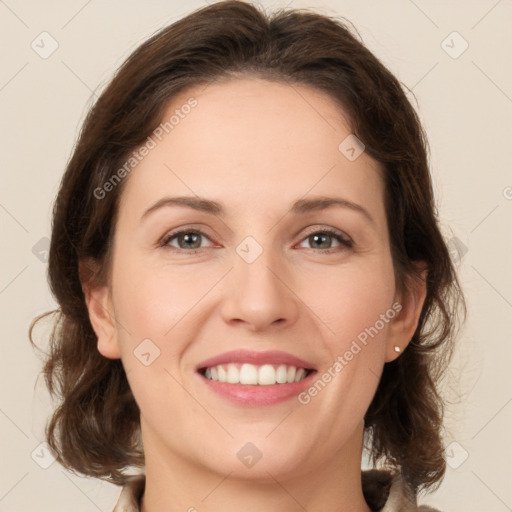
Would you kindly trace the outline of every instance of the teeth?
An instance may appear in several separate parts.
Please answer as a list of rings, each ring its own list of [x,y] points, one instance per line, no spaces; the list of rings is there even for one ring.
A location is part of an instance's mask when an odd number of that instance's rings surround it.
[[[274,385],[276,382],[276,372],[273,366],[269,364],[261,366],[258,372],[258,385]]]
[[[248,364],[243,364],[240,370],[238,382],[242,383],[240,384],[253,385],[258,384],[258,369],[254,365]]]
[[[265,386],[279,384],[298,382],[306,377],[306,369],[289,366],[283,364],[277,365],[266,364],[259,366],[247,363],[240,365],[232,363],[225,365],[220,365],[206,369],[204,375],[207,379],[234,384],[251,385],[258,385]]]
[[[305,375],[305,370],[302,368],[300,368],[297,372],[295,378],[295,382],[297,382],[303,379]],[[212,378],[213,376],[213,371],[212,373]]]
[[[277,368],[276,375],[276,382],[279,383],[287,383],[287,368],[285,365],[281,365]]]
[[[227,376],[226,372],[222,366],[218,366],[217,368],[218,372],[218,378],[219,382],[226,382],[227,380]]]
[[[239,383],[240,372],[239,371],[236,367],[236,366],[230,364],[229,366],[228,364],[227,377],[227,382],[233,384]]]

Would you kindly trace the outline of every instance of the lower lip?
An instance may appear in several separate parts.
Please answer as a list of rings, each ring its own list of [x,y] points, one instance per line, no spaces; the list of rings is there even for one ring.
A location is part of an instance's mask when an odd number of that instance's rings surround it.
[[[200,374],[199,376],[211,390],[229,401],[238,405],[254,407],[272,405],[283,402],[297,396],[307,388],[316,372],[314,371],[300,382],[270,385],[250,385],[232,384],[208,379]]]

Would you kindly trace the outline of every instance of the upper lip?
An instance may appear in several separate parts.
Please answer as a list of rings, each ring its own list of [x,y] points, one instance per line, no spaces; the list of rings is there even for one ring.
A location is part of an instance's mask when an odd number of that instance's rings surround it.
[[[259,351],[237,350],[226,352],[203,361],[195,367],[197,371],[205,368],[212,367],[222,364],[235,363],[248,363],[256,365],[271,364],[277,365],[282,364],[299,368],[304,368],[310,370],[315,370],[314,366],[310,363],[300,358],[282,351]]]

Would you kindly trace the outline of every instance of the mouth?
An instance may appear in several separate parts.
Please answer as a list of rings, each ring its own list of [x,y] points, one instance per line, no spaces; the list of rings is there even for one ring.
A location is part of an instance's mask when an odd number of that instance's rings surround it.
[[[295,397],[311,384],[312,377],[317,371],[311,363],[287,353],[279,351],[258,352],[243,350],[221,354],[202,362],[196,368],[196,372],[209,391],[239,406],[269,406]]]
[[[206,367],[201,368],[197,371],[206,379],[223,383],[246,385],[267,386],[289,384],[302,381],[316,370],[296,366],[283,364],[277,365],[269,364],[257,365],[249,363],[229,363]]]

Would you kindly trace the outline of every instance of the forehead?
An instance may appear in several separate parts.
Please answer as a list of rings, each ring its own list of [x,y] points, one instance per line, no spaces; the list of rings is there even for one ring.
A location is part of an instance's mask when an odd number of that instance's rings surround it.
[[[378,164],[364,152],[354,161],[349,160],[340,149],[340,144],[352,135],[348,117],[339,104],[327,94],[307,85],[276,82],[255,78],[241,78],[196,86],[178,93],[167,106],[161,124],[151,136],[152,147],[131,172],[120,203],[130,203],[130,210],[140,211],[165,193],[195,195],[224,200],[232,204],[234,210],[246,209],[256,203],[270,211],[276,206],[291,202],[310,193],[321,195],[338,192],[350,199],[370,203],[383,194]]]

